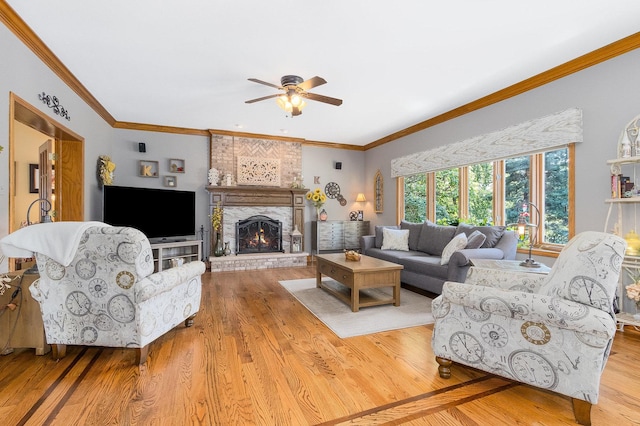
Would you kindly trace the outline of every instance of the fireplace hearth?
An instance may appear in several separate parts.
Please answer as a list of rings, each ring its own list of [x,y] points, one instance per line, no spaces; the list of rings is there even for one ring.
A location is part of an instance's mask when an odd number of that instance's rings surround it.
[[[243,220],[236,222],[236,254],[261,253],[267,253],[284,252],[282,245],[282,222],[263,215],[255,215]]]

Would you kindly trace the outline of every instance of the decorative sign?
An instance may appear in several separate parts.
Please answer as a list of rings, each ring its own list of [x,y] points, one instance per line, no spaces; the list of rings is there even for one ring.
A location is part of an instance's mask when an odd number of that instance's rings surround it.
[[[280,159],[258,159],[251,157],[237,156],[237,183],[240,185],[252,185],[275,186],[280,186],[281,176]]]
[[[44,104],[53,109],[54,113],[70,121],[70,117],[67,110],[60,104],[58,99],[56,96],[52,96],[48,95],[44,92],[43,92],[37,96]]]

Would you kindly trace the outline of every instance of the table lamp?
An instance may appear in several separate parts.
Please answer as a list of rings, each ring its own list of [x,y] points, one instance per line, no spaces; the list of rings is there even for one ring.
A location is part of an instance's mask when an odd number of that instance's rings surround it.
[[[361,202],[366,202],[366,199],[364,194],[359,192],[356,198],[356,202],[363,203]],[[358,210],[358,219],[359,221],[363,221],[363,210]]]

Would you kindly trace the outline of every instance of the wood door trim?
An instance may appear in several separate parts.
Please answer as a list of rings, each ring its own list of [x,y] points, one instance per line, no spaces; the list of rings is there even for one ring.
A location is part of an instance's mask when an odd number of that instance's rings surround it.
[[[11,183],[9,193],[9,209],[8,228],[9,232],[14,232],[15,203],[14,199],[16,194],[15,179],[16,169],[14,161],[15,137],[14,121],[20,122],[54,139],[57,144],[64,143],[80,143],[81,145],[79,162],[84,166],[84,138],[48,116],[12,92],[10,92],[10,104],[9,109],[10,113],[9,122],[9,174]],[[72,209],[77,213],[75,220],[84,220],[84,169],[83,167],[76,171],[81,174],[79,181],[77,182],[80,187],[79,194],[79,198],[74,201],[80,203]],[[56,186],[60,187],[62,174],[56,175]]]

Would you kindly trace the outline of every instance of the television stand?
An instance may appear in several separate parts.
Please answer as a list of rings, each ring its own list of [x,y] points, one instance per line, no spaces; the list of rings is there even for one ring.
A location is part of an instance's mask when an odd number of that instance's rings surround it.
[[[201,259],[201,254],[202,240],[185,240],[179,241],[154,243],[150,244],[153,253],[154,267],[154,271],[158,272],[172,267],[171,263],[171,259],[182,259],[186,263]]]

